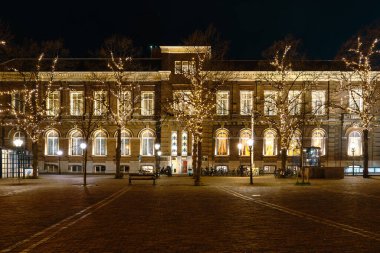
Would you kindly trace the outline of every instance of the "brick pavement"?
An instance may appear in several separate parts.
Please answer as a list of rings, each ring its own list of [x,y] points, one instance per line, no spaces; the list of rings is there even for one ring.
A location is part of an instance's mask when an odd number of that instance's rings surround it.
[[[49,227],[47,232],[34,237],[19,247],[12,249],[16,252],[27,249],[23,252],[380,252],[380,220],[376,218],[380,208],[380,180],[347,177],[343,180],[312,180],[311,186],[295,186],[293,179],[275,179],[271,176],[254,178],[254,185],[250,187],[248,178],[214,177],[203,178],[203,187],[193,187],[191,177],[162,177],[154,187],[150,181],[136,181],[129,187],[126,179],[116,181],[109,176],[89,177],[90,185],[85,191],[80,185],[82,179],[72,176],[44,176],[41,180],[24,181],[21,187],[4,181],[0,181],[1,228],[0,249],[5,249]]]

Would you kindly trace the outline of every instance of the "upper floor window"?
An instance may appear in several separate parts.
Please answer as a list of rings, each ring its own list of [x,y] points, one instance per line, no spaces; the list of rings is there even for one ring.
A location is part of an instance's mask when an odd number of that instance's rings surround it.
[[[79,147],[83,140],[82,135],[82,134],[79,130],[74,130],[70,132],[69,137],[69,155],[74,156],[79,156],[83,154],[83,150]]]
[[[215,154],[219,156],[224,156],[229,155],[229,134],[227,130],[225,129],[220,129],[216,131],[216,142],[215,146],[216,150],[215,149]]]
[[[319,147],[320,149],[320,153],[321,155],[325,155],[326,144],[325,141],[325,132],[323,129],[317,128],[318,129],[314,129],[312,132],[311,146],[314,147]]]
[[[141,142],[140,150],[140,154],[144,156],[153,156],[154,154],[154,144],[155,138],[153,133],[154,132],[148,129],[146,129],[142,131],[140,135],[140,144]]]
[[[141,92],[141,115],[145,116],[149,116],[154,115],[154,92],[152,91],[145,91]]]
[[[357,131],[353,131],[349,133],[348,140],[348,155],[351,156],[358,156],[362,155],[362,139],[361,132]]]
[[[127,156],[131,155],[131,146],[130,142],[131,138],[131,133],[130,135],[129,131],[123,130],[121,133],[121,155],[123,156]]]
[[[228,115],[229,113],[229,92],[227,91],[218,91],[216,95],[216,111],[217,115]]]
[[[70,115],[79,116],[83,114],[83,102],[84,104],[83,97],[83,91],[70,91]]]
[[[288,156],[298,156],[300,155],[301,139],[301,132],[298,130],[296,130],[293,134],[293,135],[290,141],[288,151]]]
[[[312,110],[315,115],[323,115],[326,113],[325,110],[325,101],[326,91],[322,90],[314,90],[316,91],[312,91]]]
[[[25,145],[26,144],[26,140],[25,136],[22,132],[18,131],[13,135],[13,144],[15,140],[21,140],[22,142],[21,146],[22,145]]]
[[[242,143],[240,151],[239,149],[240,154],[238,155],[243,156],[248,156],[250,155],[249,144],[248,146],[248,141],[251,137],[251,131],[252,130],[244,129],[240,131],[240,134],[239,143]]]
[[[174,73],[177,74],[183,74],[194,73],[195,69],[195,61],[175,61],[175,66]]]
[[[20,113],[24,113],[25,111],[25,101],[24,97],[21,92],[14,92],[16,93],[12,93],[11,98],[11,102],[12,110],[15,114],[15,112]]]
[[[107,137],[106,133],[102,130],[97,130],[93,135],[94,139],[93,140],[93,155],[96,156],[103,156],[107,155]]]
[[[118,105],[118,114],[120,117],[129,116],[132,112],[132,107],[131,92],[129,91],[123,91],[119,94]]]
[[[58,91],[51,91],[47,93],[46,109],[47,115],[52,116],[57,116],[60,110],[60,92]]]
[[[277,92],[275,91],[269,90],[265,90],[264,93],[264,114],[267,115],[276,115],[277,113],[277,107],[276,103],[277,97]]]
[[[54,156],[56,155],[58,150],[59,150],[59,136],[57,131],[53,130],[49,130],[46,134],[45,153],[46,155],[50,156]]]
[[[191,114],[193,111],[193,107],[191,104],[190,99],[191,93],[192,92],[184,90],[186,91],[174,91],[173,95],[174,109],[180,112],[182,112],[186,114]]]
[[[263,155],[266,156],[273,156],[277,155],[277,135],[275,130],[271,129],[268,129],[264,131],[263,151]]]
[[[105,91],[94,91],[94,115],[99,116],[104,115],[107,111],[107,92]]]
[[[251,115],[253,107],[253,91],[249,91],[243,90],[244,91],[240,91],[240,114],[243,115]]]
[[[362,90],[360,89],[352,89],[354,90],[350,91],[349,103],[349,107],[353,110],[358,111],[362,111],[363,109],[363,103]]]
[[[290,115],[295,115],[300,114],[301,110],[302,97],[301,96],[301,91],[297,90],[290,90],[288,96],[288,108]]]

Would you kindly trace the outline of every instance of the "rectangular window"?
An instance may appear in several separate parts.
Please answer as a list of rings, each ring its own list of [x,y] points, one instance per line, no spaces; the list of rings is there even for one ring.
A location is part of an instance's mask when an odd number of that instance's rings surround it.
[[[178,145],[177,133],[176,131],[172,131],[171,136],[171,155],[173,156],[177,156],[177,151],[178,153],[177,149]]]
[[[276,115],[277,113],[277,107],[276,103],[277,97],[277,92],[275,91],[269,90],[265,90],[264,93],[264,115],[269,115],[267,116]]]
[[[132,108],[131,93],[130,91],[124,91],[119,95],[118,104],[118,115],[122,117],[125,116],[129,116],[132,112]]]
[[[69,172],[78,173],[82,172],[82,166],[80,165],[70,165],[69,168]]]
[[[50,91],[52,92],[48,92],[47,96],[46,107],[47,112],[46,110],[47,115],[52,116],[57,116],[60,110],[60,92],[58,91]]]
[[[288,96],[288,108],[290,115],[296,115],[300,114],[301,104],[302,102],[301,91],[297,90],[290,90]]]
[[[217,115],[228,115],[229,113],[229,92],[227,91],[218,91],[216,95],[217,109]]]
[[[253,91],[246,91],[242,90],[244,91],[240,91],[240,114],[243,115],[251,115],[252,111],[253,101]]]
[[[182,61],[182,72],[187,74],[188,72],[189,74],[189,62],[187,61]]]
[[[94,168],[94,172],[97,173],[105,173],[106,171],[106,166],[102,165],[95,165]]]
[[[189,72],[190,74],[194,74],[196,69],[195,62],[196,61],[189,61]]]
[[[182,72],[182,65],[181,61],[175,61],[175,68],[174,73],[177,74],[181,74]]]
[[[182,132],[181,145],[181,156],[187,156],[188,154],[188,135],[186,131],[184,131]]]
[[[353,89],[350,93],[349,103],[349,107],[353,110],[357,112],[358,111],[362,111],[363,109],[363,101],[362,90],[360,89]]]
[[[183,112],[186,114],[190,114],[193,112],[193,108],[191,105],[190,100],[191,92],[189,91],[176,91],[173,93],[174,109],[179,112]]]
[[[145,116],[149,116],[154,115],[154,92],[141,92],[141,115]]]
[[[79,116],[83,114],[83,91],[70,91],[70,115]]]
[[[317,91],[312,91],[312,110],[315,115],[325,115],[325,97],[326,91],[322,90],[315,90]]]
[[[105,114],[107,110],[107,92],[105,91],[94,91],[94,115],[96,116],[100,116]]]
[[[25,111],[25,101],[21,92],[15,92],[17,93],[12,93],[11,98],[12,111],[15,112],[20,113],[24,113]]]

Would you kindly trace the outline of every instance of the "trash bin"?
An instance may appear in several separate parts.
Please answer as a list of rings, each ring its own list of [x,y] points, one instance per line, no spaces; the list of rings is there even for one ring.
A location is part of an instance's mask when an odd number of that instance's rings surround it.
[[[194,169],[190,168],[188,170],[188,175],[191,176],[193,175],[193,170]]]

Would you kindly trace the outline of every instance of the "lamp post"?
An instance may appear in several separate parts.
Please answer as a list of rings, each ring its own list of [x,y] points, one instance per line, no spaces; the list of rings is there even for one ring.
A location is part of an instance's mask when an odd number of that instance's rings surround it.
[[[253,147],[254,142],[253,139],[249,139],[247,142],[249,149],[250,153],[250,157],[252,157]],[[252,186],[253,182],[252,168],[253,162],[252,164],[252,159],[250,159],[250,183]]]
[[[239,154],[239,171],[241,171],[241,162],[242,148],[243,147],[242,143],[238,143],[237,148],[238,146]]]
[[[155,173],[157,178],[159,174],[159,169],[160,163],[159,158],[160,160],[160,156],[162,153],[160,150],[160,143],[155,143],[154,147],[156,152],[155,153],[156,160]]]
[[[21,147],[23,144],[23,140],[21,139],[15,139],[14,142],[13,142],[16,147],[16,150],[18,162],[17,164],[18,168],[17,167],[18,174],[18,178],[20,178],[21,161],[20,158],[21,151]]]
[[[58,150],[57,152],[58,160],[58,174],[61,174],[60,159],[63,153],[63,151],[62,150]]]
[[[87,151],[85,151],[87,147],[87,144],[85,142],[81,142],[83,143],[80,143],[80,148],[82,149],[83,159],[83,164],[82,166],[83,170],[84,182],[84,186],[86,186],[86,167]]]
[[[352,174],[354,177],[354,172],[355,158],[355,148],[353,145],[351,149],[352,155],[352,161],[353,159],[352,164]]]

